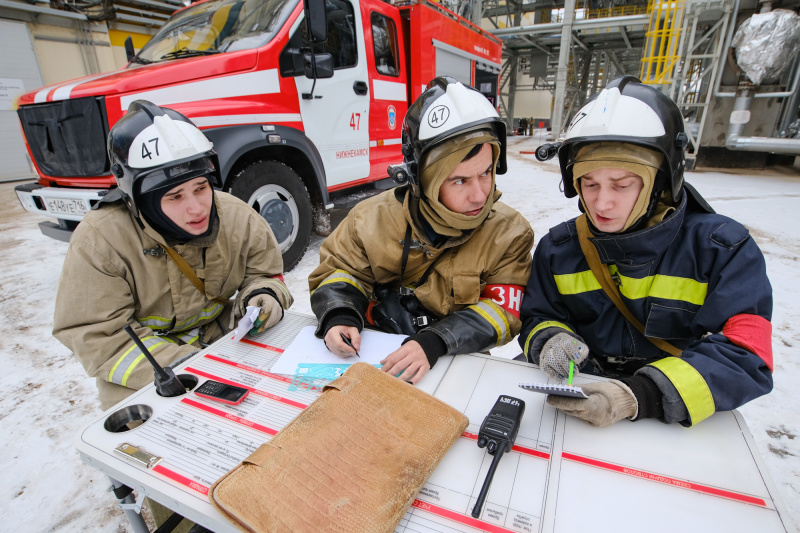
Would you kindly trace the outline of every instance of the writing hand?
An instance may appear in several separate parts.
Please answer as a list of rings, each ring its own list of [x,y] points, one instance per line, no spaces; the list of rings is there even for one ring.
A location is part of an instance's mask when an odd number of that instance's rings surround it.
[[[356,352],[360,351],[360,333],[356,327],[339,325],[331,327],[326,334],[324,338],[325,344],[329,351],[341,357],[348,357],[355,356]],[[350,339],[352,347],[347,345],[342,338],[342,335]]]

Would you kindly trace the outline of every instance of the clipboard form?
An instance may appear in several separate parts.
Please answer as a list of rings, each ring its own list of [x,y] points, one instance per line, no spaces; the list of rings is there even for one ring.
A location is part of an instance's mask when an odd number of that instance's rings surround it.
[[[583,391],[581,387],[575,386],[556,384],[540,383],[520,382],[518,386],[526,390],[548,394],[586,399],[588,399],[588,397]]]

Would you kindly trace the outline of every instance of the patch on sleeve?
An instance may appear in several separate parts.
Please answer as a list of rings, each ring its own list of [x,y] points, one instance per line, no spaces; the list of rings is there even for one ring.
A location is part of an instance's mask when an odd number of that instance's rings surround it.
[[[710,238],[712,241],[728,249],[734,248],[746,240],[749,236],[748,230],[742,225],[736,222],[731,221],[722,224],[711,233]]]
[[[773,354],[771,338],[772,330],[771,322],[760,316],[749,314],[740,314],[732,317],[725,323],[722,333],[733,343],[761,357],[772,372],[773,369]]]
[[[481,298],[490,299],[509,313],[519,319],[522,295],[525,287],[518,285],[497,285],[486,285],[481,295]]]
[[[569,226],[567,222],[562,222],[562,223],[554,227],[549,230],[549,234],[554,244],[558,245],[569,240],[573,236],[570,232]]]

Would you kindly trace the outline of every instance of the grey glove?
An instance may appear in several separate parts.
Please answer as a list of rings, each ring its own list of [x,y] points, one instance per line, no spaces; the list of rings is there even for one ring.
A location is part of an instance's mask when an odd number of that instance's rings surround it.
[[[574,374],[580,373],[577,366],[586,359],[590,351],[586,344],[572,336],[566,333],[558,333],[547,341],[541,351],[539,357],[539,366],[549,377],[562,380],[568,377],[569,371],[569,365],[571,359],[575,364]]]
[[[256,335],[277,324],[283,318],[283,308],[276,298],[268,294],[257,294],[248,300],[247,306],[260,307],[261,309],[258,317],[249,333],[252,335]]]
[[[548,395],[546,399],[547,404],[563,411],[567,414],[577,417],[596,427],[606,427],[624,418],[632,419],[636,417],[638,410],[637,400],[629,387],[620,381],[613,380],[605,382],[593,383],[583,385],[582,389],[589,398],[585,399],[552,395]]]

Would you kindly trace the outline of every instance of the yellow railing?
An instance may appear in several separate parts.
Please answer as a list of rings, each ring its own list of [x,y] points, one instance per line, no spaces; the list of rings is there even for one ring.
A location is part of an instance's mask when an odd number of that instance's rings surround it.
[[[651,0],[648,9],[650,16],[650,22],[646,36],[646,42],[643,54],[640,78],[645,84],[667,84],[671,82],[673,71],[680,58],[678,49],[679,45],[684,11],[684,0],[665,1]]]
[[[606,8],[586,10],[585,18],[590,19],[614,17],[642,14],[647,13],[647,7],[642,5],[631,5],[629,6],[619,6]]]

